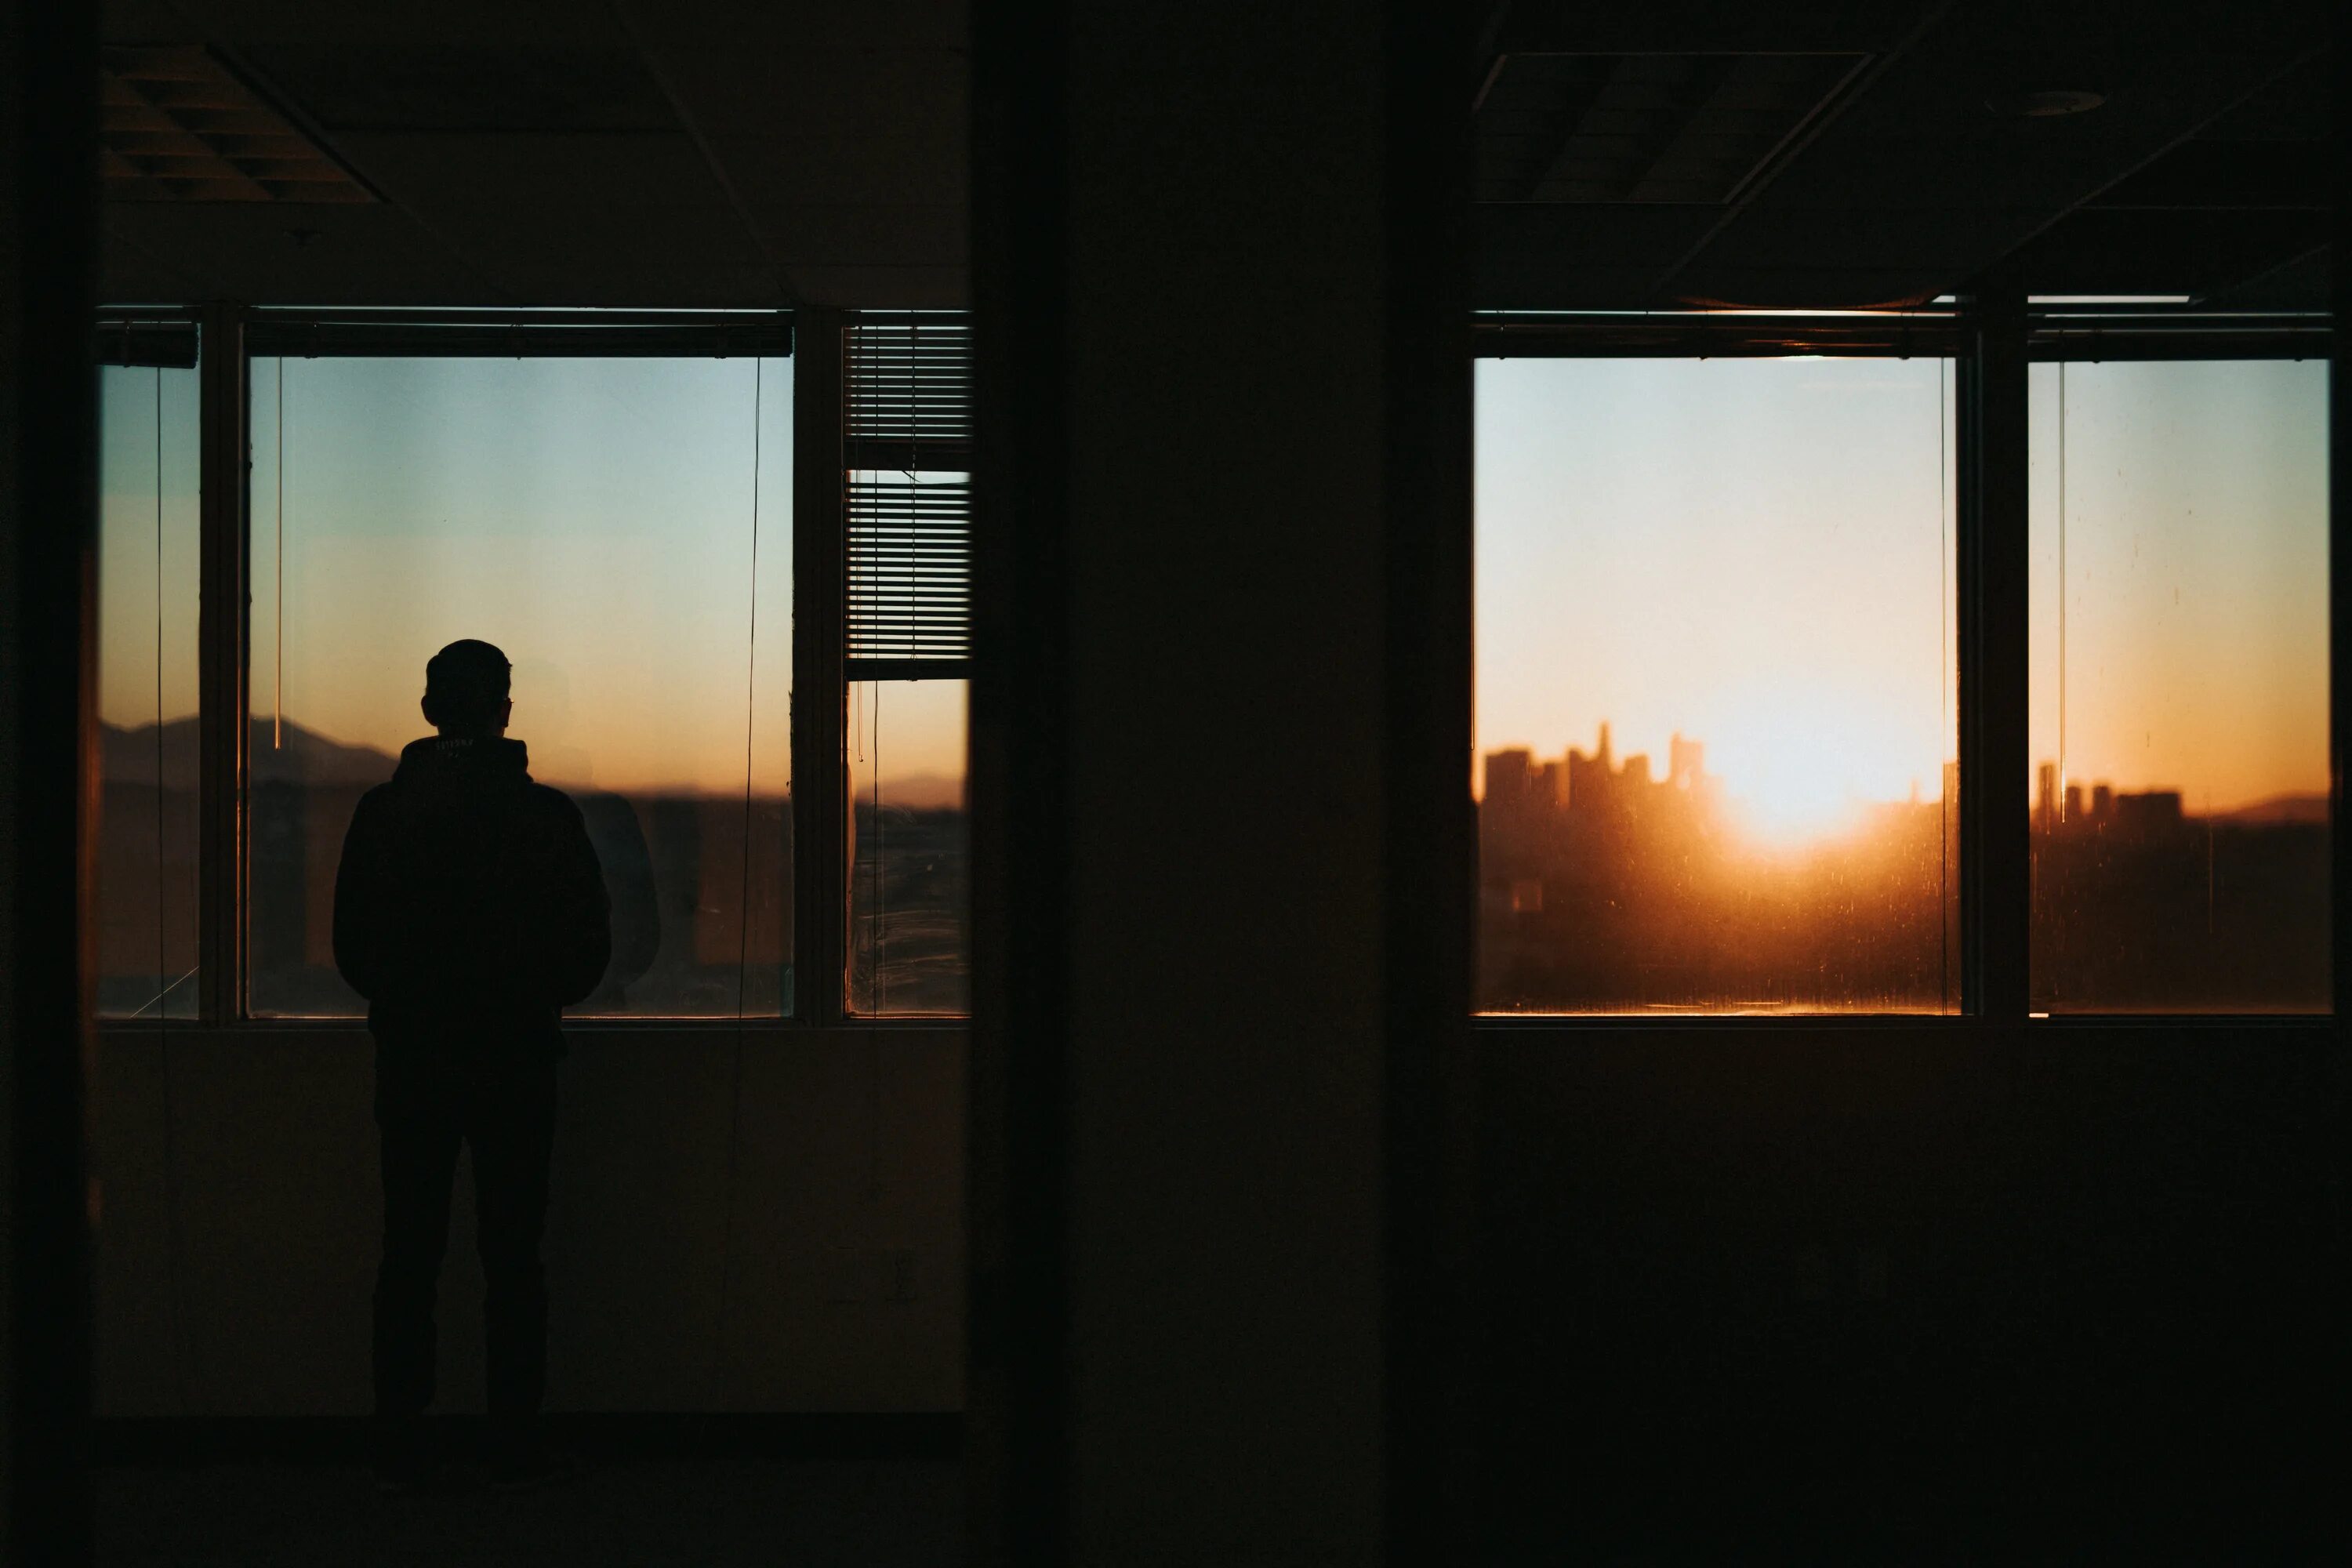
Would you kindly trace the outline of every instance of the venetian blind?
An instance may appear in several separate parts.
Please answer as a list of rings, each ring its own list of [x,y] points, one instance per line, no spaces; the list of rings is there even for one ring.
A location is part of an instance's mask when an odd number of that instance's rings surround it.
[[[969,326],[961,315],[868,315],[844,328],[843,439],[846,540],[846,653],[850,679],[960,677],[970,656],[971,345]]]

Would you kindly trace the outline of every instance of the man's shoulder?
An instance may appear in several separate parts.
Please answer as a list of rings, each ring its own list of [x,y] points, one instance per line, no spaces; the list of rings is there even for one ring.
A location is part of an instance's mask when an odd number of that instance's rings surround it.
[[[575,823],[583,822],[583,813],[572,795],[561,788],[531,780],[524,787],[523,797],[529,809],[554,820]]]
[[[354,821],[379,814],[398,800],[404,792],[396,779],[389,779],[372,786],[362,793],[354,809]]]

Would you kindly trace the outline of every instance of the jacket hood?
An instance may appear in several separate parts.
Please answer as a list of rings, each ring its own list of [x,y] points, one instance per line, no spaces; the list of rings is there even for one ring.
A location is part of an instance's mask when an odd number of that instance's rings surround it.
[[[529,779],[527,745],[520,741],[501,737],[460,737],[435,736],[419,739],[404,747],[394,778],[413,783],[422,778],[468,775]]]

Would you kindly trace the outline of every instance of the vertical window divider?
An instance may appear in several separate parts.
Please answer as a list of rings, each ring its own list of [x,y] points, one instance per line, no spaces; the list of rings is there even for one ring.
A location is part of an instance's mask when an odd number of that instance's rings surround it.
[[[2347,745],[2352,745],[2352,542],[2347,542],[2347,529],[2352,529],[2352,381],[2347,375],[2347,337],[2352,335],[2352,266],[2345,265],[2345,249],[2339,246],[2335,267],[2329,375],[2329,700],[2330,830],[2332,860],[2331,936],[2338,952],[2332,978],[2335,1015],[2338,1028],[2352,1013],[2352,966],[2339,956],[2352,926],[2352,826],[2347,824]],[[2340,127],[2336,138],[2338,169],[2352,172],[2352,149]],[[2342,236],[2347,220],[2339,207],[2336,232]]]
[[[2029,457],[2027,322],[2023,283],[2007,269],[1986,279],[1975,295],[1970,348],[1958,364],[1958,651],[1963,1008],[1967,1013],[1995,1025],[2023,1025],[2031,1006],[2032,826],[2022,793],[2030,777]]]
[[[820,1026],[839,1024],[845,1015],[848,871],[845,657],[846,543],[842,450],[843,312],[803,306],[796,321],[793,426],[793,680],[792,746],[794,866],[794,1012],[801,1021]]]
[[[199,707],[200,782],[198,1017],[203,1024],[233,1024],[243,1013],[245,826],[243,779],[246,773],[249,567],[246,517],[249,441],[244,306],[222,301],[206,307],[201,316]]]

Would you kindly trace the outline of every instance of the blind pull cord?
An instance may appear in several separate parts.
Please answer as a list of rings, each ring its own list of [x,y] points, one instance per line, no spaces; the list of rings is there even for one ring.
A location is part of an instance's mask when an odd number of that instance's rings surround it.
[[[282,353],[277,360],[276,411],[276,543],[274,571],[275,579],[273,709],[273,750],[282,749],[282,698],[284,628],[285,481],[285,413],[286,362]]]
[[[172,1324],[171,1351],[173,1379],[184,1415],[194,1409],[188,1381],[189,1362],[180,1258],[175,1121],[172,1087],[166,907],[163,710],[164,616],[163,607],[164,530],[163,405],[161,366],[154,371],[156,623],[155,676],[156,847],[158,1068],[163,1128],[162,1148],[166,1206],[165,1268]]]
[[[164,739],[165,536],[164,455],[163,373],[160,365],[153,370],[154,450],[155,470],[154,510],[155,606],[154,700],[156,933],[156,1006],[160,1019],[168,1017],[167,873],[165,795],[166,758]]]
[[[741,1131],[752,848],[752,786],[755,743],[756,642],[763,375],[764,357],[755,357],[751,521],[751,583],[747,639],[745,770],[739,918],[738,1005],[735,1023],[728,1126],[723,1163],[721,1272],[713,1337],[713,1387],[725,1376],[729,1363],[730,1303],[732,1285]]]
[[[753,773],[755,748],[756,652],[762,404],[764,359],[754,359],[754,378],[750,560],[751,574],[747,637],[745,774],[743,809],[743,864],[739,908],[738,1024],[740,1028],[745,1012],[748,966]]]
[[[1940,746],[1957,746],[1949,707],[1949,671],[1952,607],[1949,584],[1951,563],[1948,505],[1951,487],[1948,480],[1948,428],[1949,417],[1946,378],[1950,366],[1947,361],[1937,366],[1938,416],[1937,425],[1938,443],[1937,485],[1939,606],[1938,611],[1939,656],[1937,668]],[[1950,944],[1950,816],[1955,804],[1939,777],[1939,951],[1940,996],[1948,1010],[1952,1005],[1949,964]]]
[[[2066,544],[2067,524],[2067,424],[2066,363],[2063,358],[2058,363],[2059,416],[2058,473],[2059,498],[2058,573],[2061,593],[2058,624],[2059,681],[2059,742],[2056,816],[2062,823],[2064,819],[2067,765],[2067,611],[2072,587],[2067,576]]]

